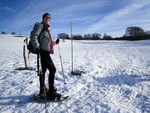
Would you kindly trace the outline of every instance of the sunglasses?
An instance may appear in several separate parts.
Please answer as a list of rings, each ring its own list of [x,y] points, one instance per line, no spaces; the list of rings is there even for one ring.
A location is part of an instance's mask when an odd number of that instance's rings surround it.
[[[51,17],[50,16],[46,16],[46,18],[51,19]]]

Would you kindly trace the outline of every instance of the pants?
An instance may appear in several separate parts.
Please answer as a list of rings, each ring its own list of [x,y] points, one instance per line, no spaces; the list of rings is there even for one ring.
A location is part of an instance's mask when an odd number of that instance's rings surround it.
[[[49,89],[52,90],[54,89],[54,81],[56,70],[56,69],[52,60],[49,53],[44,51],[42,51],[41,54],[41,60],[42,74],[41,73],[39,78],[40,84],[40,90],[42,90],[44,88],[45,84],[45,75],[47,68],[49,71],[49,78],[48,76]]]

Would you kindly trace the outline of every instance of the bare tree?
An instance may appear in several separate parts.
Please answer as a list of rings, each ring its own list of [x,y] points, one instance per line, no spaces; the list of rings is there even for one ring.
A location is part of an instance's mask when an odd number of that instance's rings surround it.
[[[93,33],[92,35],[92,39],[95,40],[99,40],[101,38],[101,34],[97,33]]]
[[[134,26],[135,27],[127,27],[126,32],[126,34],[124,35],[129,36],[142,36],[144,34],[144,30],[142,28]]]
[[[112,39],[112,36],[110,36],[105,33],[104,34],[103,38],[104,40],[108,40]]]
[[[65,40],[63,39],[69,39],[69,35],[65,33],[59,33],[57,36],[57,38]]]

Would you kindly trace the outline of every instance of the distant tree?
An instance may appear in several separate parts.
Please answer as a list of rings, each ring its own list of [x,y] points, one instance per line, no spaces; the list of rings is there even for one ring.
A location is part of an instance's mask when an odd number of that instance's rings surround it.
[[[6,32],[2,31],[1,34],[6,34]]]
[[[93,33],[92,36],[92,40],[100,40],[101,36],[101,34],[97,33]]]
[[[83,39],[88,40],[92,39],[92,34],[85,34],[83,37]]]
[[[104,34],[103,39],[106,40],[111,40],[112,38],[112,36],[110,36],[105,33]]]
[[[69,39],[69,35],[65,33],[59,33],[57,36],[57,38],[65,40],[65,39]]]
[[[87,34],[84,34],[83,39],[87,39]]]
[[[130,40],[139,40],[146,39],[149,37],[145,37],[145,35],[149,35],[145,32],[144,31],[143,29],[139,27],[134,26],[132,27],[127,27],[125,37],[125,39]]]
[[[83,39],[81,35],[74,35],[73,38],[75,40],[82,40]]]
[[[16,35],[16,32],[13,32],[10,34],[15,35]]]
[[[140,36],[144,35],[144,30],[143,29],[139,27],[134,26],[132,27],[127,27],[126,32],[126,34],[124,35],[129,36]]]

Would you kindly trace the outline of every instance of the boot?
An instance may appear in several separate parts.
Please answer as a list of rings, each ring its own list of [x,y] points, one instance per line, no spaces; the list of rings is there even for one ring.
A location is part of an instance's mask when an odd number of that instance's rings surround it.
[[[48,93],[48,89],[45,85],[44,88],[40,89],[39,95],[37,96],[42,97],[43,97],[47,94],[45,93]]]
[[[61,94],[57,93],[57,90],[55,89],[51,89],[53,90],[49,90],[49,92],[47,94],[47,98],[51,100],[56,100],[61,98]]]

